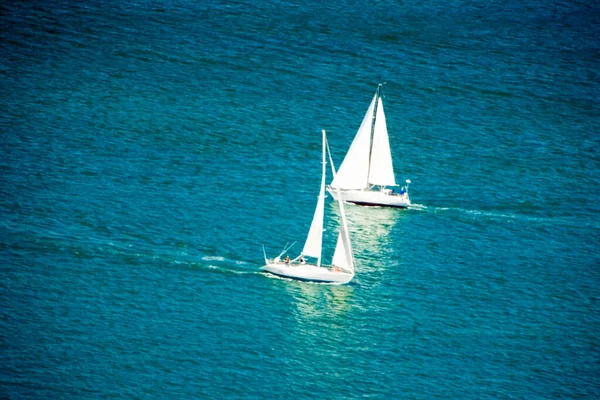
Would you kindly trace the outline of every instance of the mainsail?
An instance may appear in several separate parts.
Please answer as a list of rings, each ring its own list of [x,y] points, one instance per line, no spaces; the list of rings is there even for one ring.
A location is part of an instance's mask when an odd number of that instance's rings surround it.
[[[396,186],[394,174],[389,140],[385,115],[382,101],[379,97],[373,134],[368,181],[371,185],[388,186]]]
[[[341,164],[337,174],[330,185],[335,188],[348,189],[364,189],[368,187],[369,157],[371,142],[372,117],[377,97],[377,93],[373,99],[346,156]]]
[[[331,183],[331,187],[349,190],[359,190],[368,189],[370,185],[389,186],[396,186],[387,127],[383,105],[380,95],[381,84],[375,94],[365,115],[358,131],[342,163],[336,176]]]

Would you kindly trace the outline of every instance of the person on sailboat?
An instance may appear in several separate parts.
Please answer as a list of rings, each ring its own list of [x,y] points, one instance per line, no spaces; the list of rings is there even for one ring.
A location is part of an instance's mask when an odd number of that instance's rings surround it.
[[[408,194],[406,190],[406,187],[402,187],[399,193],[399,194],[403,199],[407,199],[408,198]]]
[[[290,263],[290,260],[289,255],[286,255],[285,259],[284,260],[284,261],[286,265]]]

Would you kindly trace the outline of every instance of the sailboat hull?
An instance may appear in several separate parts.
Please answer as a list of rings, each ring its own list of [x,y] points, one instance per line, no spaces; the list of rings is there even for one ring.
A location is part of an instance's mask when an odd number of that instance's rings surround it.
[[[340,271],[334,271],[330,269],[309,264],[293,264],[277,263],[268,263],[260,269],[261,270],[278,276],[302,281],[322,283],[343,284],[350,282],[354,275],[352,274]]]
[[[342,201],[353,203],[358,205],[371,206],[389,207],[406,208],[410,206],[411,202],[407,194],[399,194],[393,193],[390,189],[378,190],[346,190],[342,189],[338,192],[341,193]],[[338,200],[338,193],[329,186],[326,190],[332,195],[335,200]]]

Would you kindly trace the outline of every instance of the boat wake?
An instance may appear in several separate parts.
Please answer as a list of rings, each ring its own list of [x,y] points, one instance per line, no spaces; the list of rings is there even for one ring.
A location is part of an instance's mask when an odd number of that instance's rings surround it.
[[[99,246],[98,250],[105,252],[115,257],[123,258],[127,264],[144,265],[148,266],[153,265],[159,268],[168,268],[215,271],[220,273],[233,274],[259,274],[257,263],[242,260],[230,259],[223,256],[211,255],[195,256],[186,252],[168,252],[144,251],[131,245],[120,245],[117,243],[109,242],[103,246]]]
[[[432,207],[419,204],[412,204],[408,209],[433,214],[453,215],[478,219],[483,219],[503,221],[521,221],[543,223],[548,223],[568,225],[577,224],[573,218],[561,216],[552,216],[524,214],[515,210],[486,210],[468,209],[456,207]]]
[[[523,216],[514,213],[510,213],[489,211],[476,210],[472,209],[467,209],[456,207],[429,207],[424,205],[418,204],[412,204],[409,208],[412,210],[421,211],[433,214],[460,214],[477,217],[478,216],[489,218],[500,219],[517,219]]]
[[[410,210],[415,210],[419,211],[428,209],[428,207],[424,205],[420,204],[411,204],[411,205],[407,207]]]
[[[166,269],[180,269],[213,272],[224,274],[249,275],[262,274],[259,268],[262,264],[250,259],[238,259],[234,254],[231,258],[221,255],[196,253],[165,247],[160,248],[149,246],[140,246],[126,242],[94,240],[90,249],[75,249],[79,253],[93,254],[97,253],[99,257],[109,257],[112,264],[132,266],[144,266],[149,268]]]
[[[193,263],[197,268],[198,266],[221,273],[228,273],[241,275],[250,274],[261,274],[261,272],[257,269],[255,264],[246,261],[229,259],[221,256],[202,256],[200,263]]]

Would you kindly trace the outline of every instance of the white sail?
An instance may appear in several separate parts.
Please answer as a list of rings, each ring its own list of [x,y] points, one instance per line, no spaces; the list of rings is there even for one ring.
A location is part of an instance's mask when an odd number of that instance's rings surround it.
[[[354,274],[354,263],[353,252],[350,240],[344,206],[343,202],[341,198],[340,189],[336,188],[338,196],[338,207],[339,205],[341,219],[338,237],[331,265],[339,267],[345,271]],[[334,181],[337,175],[335,169],[328,145],[327,147]]]
[[[350,273],[354,273],[354,264],[353,253],[351,244],[344,210],[342,201],[338,200],[338,203],[340,207],[341,222],[340,223],[340,229],[332,261],[332,265],[339,267],[343,270]]]
[[[318,201],[308,235],[303,249],[301,254],[308,256],[318,258],[317,266],[320,266],[321,262],[322,247],[323,227],[325,199],[326,160],[326,144],[325,133],[323,130],[322,169],[322,173],[321,186]]]
[[[390,186],[395,186],[396,184],[394,175],[392,158],[383,104],[381,98],[379,98],[376,114],[376,120],[374,128],[372,148],[371,151],[371,159],[368,182],[373,185]]]
[[[356,135],[336,175],[331,184],[332,188],[351,189],[364,189],[368,187],[369,156],[371,144],[371,136],[372,120],[377,94],[375,94]]]

